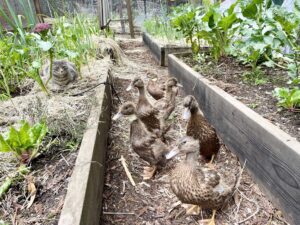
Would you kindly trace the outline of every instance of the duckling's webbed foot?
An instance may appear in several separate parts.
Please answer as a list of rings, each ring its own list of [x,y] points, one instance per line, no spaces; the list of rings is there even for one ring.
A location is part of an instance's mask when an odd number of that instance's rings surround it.
[[[143,176],[143,180],[147,180],[152,178],[154,175],[156,171],[157,167],[156,166],[153,166],[149,167],[144,167],[143,175],[141,176]]]
[[[215,169],[215,165],[213,163],[214,157],[215,159],[215,154],[213,154],[210,161],[209,162],[208,164],[207,162],[207,166],[211,169]]]
[[[182,204],[182,207],[186,209],[186,215],[198,215],[200,214],[201,208],[197,205],[186,204]]]
[[[211,218],[211,219],[200,220],[202,221],[200,222],[204,222],[208,224],[206,225],[215,225],[215,218],[216,210],[213,210],[213,214]]]

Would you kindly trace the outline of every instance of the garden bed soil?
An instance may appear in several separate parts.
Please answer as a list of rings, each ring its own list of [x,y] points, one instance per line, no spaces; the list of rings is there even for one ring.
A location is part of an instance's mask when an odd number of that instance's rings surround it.
[[[259,85],[255,85],[255,78],[251,79],[251,75],[245,77],[245,73],[251,72],[251,68],[236,61],[238,60],[231,57],[223,57],[217,62],[208,57],[203,62],[199,63],[193,59],[192,55],[179,56],[180,58],[191,67],[209,80],[213,84],[219,87],[255,111],[275,125],[279,127],[284,131],[300,141],[300,112],[294,112],[283,109],[277,106],[277,101],[273,94],[274,89],[277,87],[283,87],[287,86],[288,78],[287,72],[281,69],[275,68],[269,68],[261,67],[262,75],[256,79],[257,82],[263,81],[264,83]]]
[[[21,119],[25,119],[31,122],[36,122],[43,118],[46,119],[49,131],[43,143],[41,155],[30,163],[31,172],[22,180],[16,182],[0,202],[0,220],[6,221],[9,224],[32,225],[55,225],[57,224],[67,190],[69,179],[73,171],[77,153],[91,108],[97,105],[96,96],[97,87],[84,93],[81,92],[97,85],[101,77],[107,74],[112,65],[111,60],[107,57],[101,60],[92,60],[86,65],[81,68],[82,79],[70,84],[60,93],[52,93],[49,98],[36,86],[27,94],[23,96],[18,96],[6,101],[0,103],[0,132],[7,131],[10,125],[17,125]],[[0,153],[0,185],[7,176],[16,170],[18,163],[11,154]],[[28,208],[29,199],[28,184],[34,183],[37,190],[33,204]]]
[[[169,178],[170,172],[175,165],[178,159],[170,161],[167,166],[156,174],[155,178],[149,181],[143,181],[141,176],[143,167],[147,164],[142,160],[131,150],[129,140],[129,123],[125,118],[118,121],[113,121],[110,133],[110,137],[107,155],[106,168],[105,184],[103,196],[103,210],[100,224],[143,224],[147,225],[160,224],[166,225],[185,224],[199,224],[202,218],[206,219],[211,215],[211,211],[207,210],[203,210],[201,214],[197,216],[186,216],[182,207],[172,205],[179,201],[170,189],[169,182]],[[236,156],[229,151],[223,144],[220,151],[215,161],[217,169],[223,173],[230,173],[235,174],[242,171],[241,181],[239,186],[235,193],[234,197],[227,206],[217,212],[216,220],[216,224],[247,224],[251,225],[270,224],[277,225],[286,223],[280,211],[273,207],[249,175],[246,170],[242,168]],[[151,54],[142,44],[140,39],[131,40],[121,39],[119,42],[126,55],[129,59],[126,65],[118,68],[113,68],[112,74],[115,78],[115,87],[120,98],[123,103],[127,101],[137,101],[138,97],[137,91],[127,92],[125,90],[134,76],[140,76],[145,82],[154,75],[158,75],[159,82],[164,82],[168,77],[167,69],[161,67],[156,64]],[[175,111],[171,117],[173,125],[171,131],[169,131],[169,144],[170,150],[177,139],[185,134],[186,122],[181,120],[182,102],[185,94],[180,90]],[[136,183],[135,188],[129,181],[119,160],[122,155],[125,159],[129,169]],[[112,110],[113,115],[117,112],[120,105],[114,104]]]

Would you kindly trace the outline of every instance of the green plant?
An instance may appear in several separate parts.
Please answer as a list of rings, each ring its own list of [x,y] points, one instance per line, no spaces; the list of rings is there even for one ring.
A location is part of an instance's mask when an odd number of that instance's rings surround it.
[[[243,82],[248,83],[254,85],[261,85],[267,83],[268,81],[267,77],[265,77],[264,73],[259,69],[261,68],[255,68],[257,69],[247,72],[246,72],[242,75],[243,81]]]
[[[47,125],[43,122],[34,124],[33,126],[30,126],[28,122],[23,121],[18,131],[15,127],[10,127],[10,131],[4,134],[0,134],[0,152],[10,152],[14,153],[17,158],[23,163],[28,163],[37,156],[39,149],[41,143],[47,132]]]
[[[276,97],[278,101],[278,105],[289,110],[294,111],[300,111],[296,108],[300,107],[300,89],[296,88],[291,89],[287,88],[276,88],[273,93],[275,97]]]
[[[29,29],[33,27],[36,23],[36,19],[35,15],[33,11],[33,6],[31,5],[31,1],[27,0],[19,0],[18,2],[21,7],[20,7],[24,15],[17,15],[12,5],[9,0],[5,0],[1,6],[0,4],[0,16],[14,31],[18,33],[23,41],[25,41],[24,37],[25,31],[24,26],[25,28],[25,24],[28,30]],[[8,15],[4,9],[4,5],[5,3],[7,10],[8,8]],[[3,27],[2,27],[0,29],[1,33],[7,29]]]
[[[201,17],[202,24],[201,28],[196,34],[198,38],[206,40],[212,48],[212,53],[215,59],[217,60],[222,56],[226,55],[226,51],[229,46],[232,34],[234,33],[236,28],[232,26],[238,21],[237,15],[234,10],[237,4],[238,3],[234,3],[228,9],[223,12],[221,10],[219,4],[212,5],[205,14]]]
[[[244,1],[240,1],[241,13],[238,13],[239,21],[235,35],[233,37],[232,46],[229,53],[235,56],[244,63],[250,63],[254,71],[258,64],[263,64],[269,67],[277,66],[283,69],[287,68],[286,66],[278,63],[276,61],[286,62],[288,59],[282,55],[282,50],[285,46],[289,46],[290,48],[295,49],[300,22],[299,17],[295,12],[288,12],[279,6],[274,5],[271,0],[259,0],[251,1],[248,0]]]
[[[19,181],[19,180],[24,178],[24,176],[28,174],[30,172],[29,168],[24,165],[20,165],[16,172],[6,177],[6,178],[2,184],[0,186],[0,200],[5,195],[11,186],[15,181]]]
[[[174,8],[173,14],[171,16],[171,26],[178,32],[182,33],[187,43],[190,43],[194,54],[198,54],[200,50],[201,40],[196,34],[198,32],[199,28],[199,24],[197,19],[200,14],[203,13],[203,8],[190,5],[184,5]]]
[[[237,3],[234,3],[231,7],[223,12],[220,8],[219,4],[210,5],[206,12],[202,8],[191,6],[185,7],[187,8],[179,7],[175,12],[172,19],[172,26],[176,28],[178,32],[182,32],[185,37],[187,42],[190,43],[194,54],[198,54],[200,50],[201,45],[205,42],[210,46],[213,57],[217,60],[222,56],[226,54],[226,50],[229,46],[231,36],[235,29],[234,25],[238,19],[234,10]]]
[[[144,21],[143,26],[144,30],[148,33],[154,36],[167,39],[168,41],[172,41],[176,40],[181,39],[183,38],[181,34],[174,29],[170,24],[170,19],[169,21],[168,17],[163,18],[153,17],[155,18],[148,19]]]
[[[96,54],[96,47],[91,36],[100,34],[96,18],[87,18],[78,14],[71,18],[61,17],[54,20],[52,28],[47,30],[44,32],[37,32],[37,28],[33,30],[36,32],[30,32],[22,29],[22,35],[17,31],[1,35],[0,44],[0,94],[1,92],[0,99],[4,100],[8,98],[13,94],[18,92],[25,78],[30,78],[35,80],[39,85],[43,91],[48,92],[40,76],[40,71],[42,66],[48,58],[50,62],[55,59],[66,58],[75,63],[80,73],[81,65],[87,62],[89,57],[94,57]]]
[[[247,105],[250,107],[248,108],[254,109],[258,107],[258,104],[256,103],[251,103]]]

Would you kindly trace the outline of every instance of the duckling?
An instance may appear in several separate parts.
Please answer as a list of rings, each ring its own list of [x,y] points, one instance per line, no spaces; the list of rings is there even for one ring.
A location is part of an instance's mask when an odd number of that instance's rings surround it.
[[[165,89],[164,85],[159,85],[157,82],[157,78],[153,78],[148,81],[147,88],[148,93],[156,100],[162,99],[164,97],[164,93]]]
[[[215,130],[208,122],[203,115],[196,100],[194,96],[189,95],[184,98],[184,102],[183,104],[185,108],[183,114],[183,119],[188,120],[186,135],[191,136],[194,138],[199,140],[201,145],[201,149],[199,149],[200,153],[205,159],[210,160],[211,158],[210,164],[213,160],[216,153],[217,154],[220,148],[219,140]]]
[[[212,209],[213,213],[212,217],[209,221],[209,225],[215,225],[214,218],[217,210],[221,208],[226,201],[233,195],[237,181],[236,176],[232,177],[225,177],[216,171],[205,166],[200,166],[197,161],[198,151],[200,147],[199,140],[189,136],[186,136],[181,139],[174,149],[173,149],[165,156],[168,160],[178,154],[185,154],[186,158],[176,165],[175,169],[171,173],[170,185],[172,190],[182,203],[191,204],[194,206],[187,210],[187,214],[191,214],[195,211],[200,212],[200,207],[204,209]]]
[[[130,127],[130,141],[132,148],[139,156],[141,158],[149,163],[150,167],[144,167],[143,179],[146,180],[152,178],[157,170],[158,166],[164,166],[166,161],[165,155],[168,151],[168,147],[158,138],[153,134],[147,130],[143,122],[139,119],[137,115],[137,111],[133,103],[127,102],[122,105],[119,111],[113,118],[113,120],[116,120],[123,116],[127,116],[131,122]]]
[[[178,87],[182,87],[182,85],[178,83],[178,81],[177,79],[172,77],[173,78],[169,78],[166,83],[166,89],[165,96],[160,102],[159,100],[155,106],[157,109],[161,109],[162,113],[162,118],[165,120],[167,120],[175,108],[175,103],[176,97],[178,94]]]
[[[159,110],[152,106],[148,100],[146,96],[145,91],[144,83],[141,78],[137,77],[135,77],[130,85],[126,90],[128,91],[132,89],[132,87],[136,87],[139,91],[139,97],[138,102],[136,108],[136,114],[140,120],[144,123],[149,131],[159,133],[161,126],[160,121],[158,117]]]

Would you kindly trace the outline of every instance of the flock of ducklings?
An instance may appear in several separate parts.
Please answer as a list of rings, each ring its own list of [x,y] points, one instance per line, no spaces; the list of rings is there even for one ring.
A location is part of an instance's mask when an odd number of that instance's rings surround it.
[[[130,102],[126,102],[120,107],[119,111],[112,119],[117,120],[123,116],[127,117],[130,121],[130,143],[133,151],[137,153],[139,157],[149,163],[150,167],[144,167],[143,176],[144,180],[152,178],[157,170],[158,167],[163,169],[168,160],[177,155],[185,155],[185,159],[178,163],[172,172],[170,182],[171,189],[178,198],[187,208],[186,213],[190,215],[195,214],[199,214],[200,209],[212,209],[213,213],[212,218],[208,220],[209,225],[215,225],[214,217],[216,213],[232,195],[235,189],[236,181],[236,177],[233,178],[234,182],[230,182],[211,165],[214,157],[218,152],[220,148],[219,140],[214,128],[209,124],[203,115],[194,96],[189,95],[184,98],[183,105],[184,106],[183,119],[188,121],[186,136],[180,139],[172,149],[166,141],[166,134],[170,129],[171,123],[167,120],[175,108],[178,89],[181,85],[178,82],[176,78],[169,78],[164,85],[159,85],[156,81],[150,80],[146,88],[142,79],[137,77],[132,80],[130,86],[125,90],[130,91],[133,87],[138,89],[139,93],[139,98],[137,104]],[[155,104],[151,104],[146,95],[146,89],[151,96],[156,100]],[[208,162],[204,165],[200,165],[198,161],[199,154]]]

